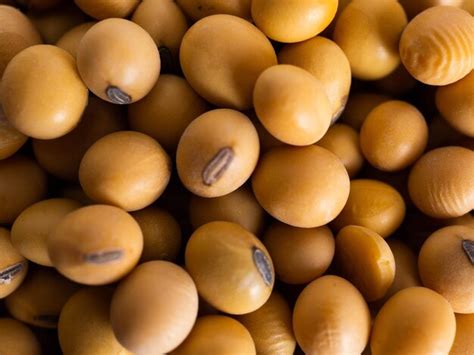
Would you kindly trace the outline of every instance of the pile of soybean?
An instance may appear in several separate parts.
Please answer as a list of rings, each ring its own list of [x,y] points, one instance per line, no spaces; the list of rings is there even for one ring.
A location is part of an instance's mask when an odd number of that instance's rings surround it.
[[[0,0],[0,22],[0,355],[67,355],[160,354],[213,355],[360,354],[387,355],[474,354],[474,344],[474,2],[470,0],[74,0]]]

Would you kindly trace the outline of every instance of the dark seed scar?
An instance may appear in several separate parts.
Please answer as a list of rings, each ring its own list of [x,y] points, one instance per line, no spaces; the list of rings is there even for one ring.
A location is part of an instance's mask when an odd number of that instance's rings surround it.
[[[3,284],[10,284],[17,274],[19,274],[23,269],[26,262],[21,262],[10,266],[0,271],[0,285]]]
[[[122,258],[124,253],[122,249],[116,249],[118,250],[103,251],[92,253],[84,254],[83,259],[86,263],[97,264],[101,264],[108,263],[114,261],[116,261]]]
[[[129,104],[132,100],[131,96],[122,91],[121,89],[115,86],[108,86],[106,90],[106,94],[110,101],[116,104]]]
[[[205,185],[210,186],[214,183],[223,175],[230,165],[234,157],[234,153],[231,147],[224,147],[218,151],[216,155],[208,162],[204,169],[202,173],[202,180]]]
[[[256,247],[253,247],[252,250],[253,259],[256,266],[266,285],[270,287],[273,283],[274,276],[273,269],[268,258],[264,253],[264,252]]]
[[[474,241],[470,240],[463,240],[462,243],[462,247],[465,253],[473,266],[474,264]]]

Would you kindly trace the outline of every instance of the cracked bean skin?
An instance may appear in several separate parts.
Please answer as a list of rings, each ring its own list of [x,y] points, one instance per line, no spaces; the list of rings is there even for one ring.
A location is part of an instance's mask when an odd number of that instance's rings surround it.
[[[0,299],[3,299],[15,291],[21,285],[27,274],[28,268],[28,262],[14,247],[11,242],[11,236],[8,230],[0,227],[0,295]]]
[[[274,271],[272,261],[264,245],[254,235],[235,223],[218,221],[206,224],[197,229],[192,235],[186,247],[185,256],[186,267],[195,282],[200,295],[209,303],[218,310],[231,314],[244,314],[254,311],[263,305],[269,298],[274,284]]]
[[[139,225],[128,213],[116,207],[105,205],[92,205],[75,210],[62,219],[48,239],[48,252],[53,266],[63,275],[76,282],[88,285],[101,285],[111,283],[122,278],[132,270],[138,262],[143,249],[143,236]]]
[[[20,132],[31,137],[41,139],[51,139],[60,137],[71,131],[79,122],[88,100],[88,90],[80,78],[76,68],[75,60],[69,53],[62,49],[51,45],[35,45],[25,49],[15,56],[9,63],[2,78],[0,92],[4,113],[10,123]],[[44,80],[45,76],[49,80]]]
[[[28,355],[41,355],[41,347],[37,337],[25,324],[12,318],[0,318],[0,342],[3,354]]]
[[[209,198],[223,196],[236,190],[246,182],[254,170],[259,156],[259,141],[257,131],[247,116],[239,112],[228,109],[216,109],[203,114],[191,122],[182,135],[179,142],[176,157],[176,161],[179,178],[186,188],[196,195]]]
[[[77,66],[80,74],[87,87],[95,94],[104,100],[117,104],[128,104],[138,101],[149,93],[158,79],[160,71],[160,58],[155,43],[148,33],[140,26],[130,21],[116,18],[110,18],[101,21],[91,27],[83,37],[77,51]]]
[[[461,313],[465,314],[474,313],[474,285],[472,281],[474,277],[474,229],[466,226],[455,225],[446,227],[438,230],[429,236],[422,246],[418,259],[419,274],[424,286],[434,290],[440,294],[449,301],[453,309],[457,313]]]
[[[412,201],[423,213],[431,217],[438,218],[450,218],[459,217],[469,212],[474,209],[474,151],[465,148],[453,146],[449,146],[432,150],[423,155],[411,169],[408,182],[409,193]]]
[[[386,302],[375,318],[371,337],[370,346],[373,355],[431,354],[437,353],[442,354],[448,354],[455,338],[456,328],[455,316],[451,306],[441,295],[427,288],[421,287],[411,287],[399,291]],[[423,332],[413,331],[415,329],[423,329]]]
[[[297,298],[293,314],[293,327],[298,344],[306,354],[361,354],[369,340],[371,321],[369,309],[362,295],[351,283],[341,277],[330,275],[325,275],[309,283]]]
[[[110,311],[110,319],[114,333],[120,343],[130,351],[138,355],[157,354],[169,353],[184,341],[191,331],[196,320],[198,309],[198,294],[193,280],[185,270],[177,265],[166,261],[151,261],[139,265],[132,273],[119,284],[113,296]]]

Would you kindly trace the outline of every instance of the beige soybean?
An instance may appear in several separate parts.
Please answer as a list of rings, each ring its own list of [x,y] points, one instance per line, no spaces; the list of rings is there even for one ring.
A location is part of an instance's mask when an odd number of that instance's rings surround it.
[[[456,331],[456,323],[453,311],[448,302],[439,294],[429,289],[422,287],[412,287],[401,290],[388,300],[376,316],[373,326],[370,344],[372,355],[436,354],[447,354],[453,343]],[[415,331],[422,328],[424,331]]]
[[[0,224],[9,224],[13,223],[17,216],[26,208],[32,204],[41,200],[46,193],[47,189],[47,177],[45,173],[34,160],[23,156],[14,156],[7,159],[0,161],[0,201],[4,201],[0,210]]]
[[[273,136],[287,144],[300,146],[313,144],[322,138],[327,131],[331,122],[332,112],[326,92],[322,84],[312,75],[308,71],[292,65],[281,64],[267,69],[261,73],[256,82],[253,94],[253,100],[256,114],[263,125]]]
[[[456,336],[452,347],[449,354],[452,355],[467,355],[471,352],[474,347],[474,313],[470,314],[456,314]]]
[[[147,31],[153,39],[159,51],[163,70],[175,72],[179,62],[179,50],[182,39],[188,28],[187,19],[178,5],[175,1],[169,0],[155,1],[157,0],[142,0],[139,4],[133,14],[131,20],[139,25]]]
[[[336,121],[343,111],[347,101],[351,84],[351,70],[349,62],[346,56],[340,47],[335,42],[320,36],[318,36],[303,42],[285,45],[279,52],[278,57],[279,63],[295,65],[308,71],[316,77],[324,87],[328,98],[332,113],[332,122]]]
[[[256,354],[254,342],[248,330],[240,323],[236,320],[227,316],[219,315],[206,315],[198,318],[191,332],[184,342],[176,349],[169,354],[176,355],[209,354],[234,355],[243,354],[254,355]]]
[[[186,271],[177,265],[166,261],[150,261],[140,265],[125,279],[119,285],[113,295],[110,311],[110,319],[114,333],[120,343],[130,351],[136,354],[158,354],[169,353],[184,341],[191,331],[196,320],[198,308],[198,294],[193,280]]]
[[[226,109],[216,109],[205,113],[194,120],[185,130],[179,142],[176,157],[176,161],[179,178],[186,188],[196,195],[203,197],[217,197],[225,195],[234,191],[244,184],[251,175],[255,168],[259,157],[259,139],[255,128],[247,116],[237,111]]]
[[[39,327],[52,329],[57,328],[57,324],[62,308],[69,298],[78,290],[79,286],[75,284],[63,277],[54,270],[50,268],[39,267],[30,269],[27,277],[19,288],[5,299],[5,305],[8,312],[15,318],[27,324]]]
[[[28,137],[21,133],[12,126],[8,121],[0,105],[0,160],[6,159],[16,153],[27,141]]]
[[[104,205],[93,205],[80,208],[66,215],[59,223],[48,239],[47,246],[49,255],[52,263],[59,272],[73,281],[89,285],[100,285],[114,282],[120,279],[130,272],[138,262],[143,248],[143,236],[139,225],[128,213],[116,207]]]
[[[236,317],[247,329],[250,333],[253,339],[258,354],[267,355],[291,355],[295,353],[296,341],[293,333],[291,316],[292,312],[286,300],[278,292],[273,292],[267,302],[257,310],[253,312]]]
[[[383,78],[395,70],[400,63],[400,57],[398,49],[398,44],[400,36],[407,23],[407,17],[402,7],[397,0],[379,0],[375,2],[371,0],[353,0],[343,10],[337,21],[333,37],[335,41],[342,49],[346,55],[351,66],[352,74],[355,78],[365,80],[374,80]]]
[[[349,125],[338,123],[332,125],[322,139],[317,142],[317,145],[323,147],[336,155],[343,163],[350,177],[352,178],[358,174],[364,163],[364,157],[361,150],[360,145],[359,133]]]
[[[23,323],[12,318],[2,318],[0,320],[0,341],[2,353],[6,355],[41,355],[41,346],[35,334],[25,325]]]
[[[77,53],[80,42],[85,34],[96,22],[88,22],[86,23],[82,23],[72,28],[66,32],[60,37],[56,43],[56,47],[57,46],[67,51],[77,60]]]
[[[438,88],[436,94],[436,106],[445,120],[454,128],[458,131],[474,139],[474,71],[472,71],[467,76],[452,84]]]
[[[227,14],[232,15],[246,19],[251,21],[251,0],[176,0],[177,3],[191,20],[196,21],[204,17],[217,14]]]
[[[296,1],[280,0],[252,0],[251,7],[251,11],[252,17],[258,27],[270,38],[276,41],[290,43],[303,41],[313,37],[320,33],[328,26],[335,16],[338,4],[338,0],[300,0]]]
[[[338,232],[336,239],[336,264],[340,269],[345,278],[352,282],[364,296],[367,301],[374,301],[383,298],[394,281],[396,265],[393,254],[389,246],[382,237],[368,228],[352,225],[345,227]]]
[[[36,45],[27,48],[14,57],[9,63],[2,78],[0,92],[4,113],[11,124],[19,131],[28,136],[41,139],[51,139],[60,137],[68,133],[77,125],[86,106],[88,97],[88,91],[78,74],[74,58],[63,49],[50,45]]]
[[[139,210],[148,206],[161,196],[169,181],[171,172],[171,161],[167,154],[157,141],[142,133],[130,131],[119,131],[105,136],[96,141],[86,152],[79,167],[79,178],[81,185],[88,196],[97,202],[114,205],[129,211]]]
[[[474,285],[472,281],[474,277],[474,229],[466,226],[458,226],[454,225],[439,229],[428,237],[421,248],[418,259],[418,265],[420,276],[424,286],[432,289],[440,294],[449,301],[453,309],[457,313],[474,313]]]
[[[306,354],[361,354],[369,340],[371,320],[368,306],[360,292],[348,281],[338,276],[328,275],[319,278],[308,284],[298,297],[293,311],[293,327],[298,344]]]
[[[77,53],[77,66],[80,74],[86,85],[94,94],[107,101],[117,104],[128,104],[138,101],[149,93],[158,79],[160,71],[160,57],[153,39],[142,27],[128,20],[116,18],[111,18],[98,22],[88,30],[81,40]]]
[[[212,198],[203,198],[195,195],[191,196],[189,207],[189,215],[192,226],[196,229],[205,224],[214,221],[225,221],[237,223],[252,233],[258,236],[261,232],[265,221],[265,213],[263,209],[258,203],[252,191],[248,187],[244,186],[231,193],[220,197]]]
[[[22,13],[14,7],[0,4],[0,79],[6,67],[6,66],[13,57],[22,50],[30,46],[42,43],[40,35],[29,19]]]
[[[361,128],[360,135],[360,143],[361,149],[365,157],[371,165],[380,170],[392,172],[401,170],[411,165],[423,154],[428,142],[428,126],[421,112],[414,106],[403,101],[394,100],[380,104],[371,111],[366,118]]]
[[[185,79],[174,75],[162,74],[150,93],[145,98],[129,106],[128,111],[128,121],[132,129],[146,134],[156,139],[171,154],[175,153],[181,136],[188,125],[197,117],[204,113],[207,108],[207,104],[204,99],[197,95]]]
[[[89,354],[102,355],[130,355],[131,353],[121,346],[117,340],[113,332],[110,320],[110,306],[113,289],[104,287],[102,288],[85,288],[78,291],[66,302],[60,314],[58,325],[58,336],[61,349],[64,355],[85,355]]]
[[[258,77],[266,68],[277,64],[276,54],[270,42],[258,28],[241,18],[229,15],[220,14],[206,17],[194,24],[184,35],[180,49],[180,61],[183,72],[189,83],[197,93],[216,106],[232,108],[240,110],[250,109],[253,105],[252,100],[253,88]]]
[[[143,262],[154,260],[162,260],[175,261],[181,248],[182,240],[181,227],[173,216],[165,210],[154,206],[150,206],[142,210],[138,211],[132,213],[132,217],[138,222],[143,234],[143,250],[140,261]]]
[[[400,39],[400,57],[405,67],[417,80],[429,85],[435,85],[439,86],[451,84],[463,78],[473,69],[472,64],[474,53],[472,42],[472,17],[467,11],[451,6],[435,6],[424,11],[415,17],[406,27]]]
[[[53,198],[35,203],[26,209],[18,216],[13,224],[11,232],[11,239],[14,246],[23,256],[37,264],[45,266],[53,266],[48,254],[47,243],[49,237],[61,220],[69,213],[81,207],[80,203],[73,200],[61,198]]]
[[[92,0],[74,0],[75,4],[84,12],[88,15],[92,17],[100,20],[108,18],[124,18],[131,14],[140,2],[140,0],[102,0],[98,1]]]
[[[231,314],[244,314],[254,311],[262,306],[269,299],[274,283],[274,270],[272,261],[264,245],[254,235],[235,223],[218,221],[206,224],[197,229],[192,235],[186,246],[185,257],[186,267],[196,284],[199,294],[216,309]]]
[[[453,146],[434,149],[430,151],[422,156],[413,167],[410,172],[408,183],[409,194],[413,203],[426,215],[436,218],[447,218],[458,217],[463,215],[474,209],[474,151],[465,148]]]
[[[0,227],[0,299],[3,299],[12,293],[21,285],[27,274],[28,268],[28,262],[12,245],[10,232],[6,229]]]
[[[279,279],[285,283],[294,284],[305,284],[317,278],[326,272],[333,259],[335,250],[335,242],[334,237],[330,229],[325,226],[314,228],[299,228],[290,226],[279,222],[275,222],[268,228],[263,237],[263,241],[274,263],[275,271]]]
[[[49,173],[63,180],[77,181],[79,177],[78,173],[81,161],[88,148],[100,138],[110,133],[122,130],[126,128],[126,123],[122,116],[121,108],[91,95],[80,122],[71,132],[59,138],[47,140],[34,139],[32,143],[34,155],[38,163]]]
[[[384,238],[388,237],[395,232],[404,220],[406,208],[404,200],[398,191],[388,184],[377,180],[367,179],[356,179],[351,181],[350,186],[350,193],[347,202],[342,211],[333,222],[332,225],[337,231],[348,225],[356,225],[365,227],[372,230]]]

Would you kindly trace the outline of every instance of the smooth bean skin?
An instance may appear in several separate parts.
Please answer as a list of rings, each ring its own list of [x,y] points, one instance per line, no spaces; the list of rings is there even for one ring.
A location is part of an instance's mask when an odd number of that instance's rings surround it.
[[[455,314],[456,318],[456,336],[452,347],[449,353],[451,355],[466,355],[470,353],[474,347],[474,314]]]
[[[291,64],[302,68],[308,71],[316,77],[322,84],[326,92],[332,112],[332,122],[336,121],[343,111],[347,101],[351,84],[351,70],[349,62],[346,56],[340,47],[334,42],[321,36],[317,36],[301,43],[289,44],[285,45],[278,53],[278,60],[280,64]]]
[[[418,209],[427,215],[436,218],[448,218],[459,217],[469,212],[474,209],[474,151],[465,148],[453,146],[434,149],[428,152],[421,157],[413,167],[410,172],[408,183],[409,192],[411,199]]]
[[[424,243],[420,251],[418,259],[418,268],[423,285],[437,292],[450,302],[453,309],[456,313],[461,313],[465,314],[474,313],[474,284],[471,282],[474,277],[474,253],[473,249],[474,245],[474,229],[466,226],[459,226],[455,225],[442,228],[433,233]]]
[[[355,177],[361,169],[364,163],[364,157],[361,151],[359,133],[349,125],[338,123],[332,125],[322,139],[317,142],[317,145],[323,147],[336,155],[343,163],[348,173],[351,178]]]
[[[299,296],[296,302],[293,315],[293,327],[298,344],[306,354],[361,354],[369,339],[371,319],[368,306],[360,292],[349,282],[339,276],[327,275],[314,280],[306,286]]]
[[[66,32],[60,37],[56,43],[56,47],[57,46],[69,52],[77,60],[77,52],[80,42],[85,34],[92,26],[96,24],[96,22],[88,22],[86,23],[82,23],[74,27]]]
[[[249,332],[241,323],[234,319],[227,316],[219,315],[206,315],[198,318],[191,332],[184,342],[176,349],[169,354],[176,355],[211,354],[233,355],[244,354],[254,355],[256,354],[254,342]]]
[[[138,5],[140,2],[140,0],[102,0],[98,2],[93,0],[74,0],[75,4],[84,12],[88,15],[96,19],[102,20],[108,18],[123,18],[128,17]]]
[[[354,284],[364,296],[367,301],[374,301],[383,298],[394,281],[396,267],[393,254],[389,246],[381,236],[369,229],[359,226],[351,225],[345,227],[338,232],[336,239],[336,263],[345,277]]]
[[[400,291],[390,298],[378,313],[375,319],[370,343],[370,347],[373,355],[418,354],[438,353],[447,355],[453,343],[456,331],[456,323],[454,313],[449,303],[439,294],[429,289],[422,287],[411,287]],[[423,329],[423,332],[413,331],[415,329]]]
[[[384,238],[388,237],[396,231],[403,221],[405,216],[406,210],[405,203],[399,192],[391,186],[381,181],[369,179],[356,179],[351,181],[350,186],[350,193],[347,202],[342,211],[331,224],[336,230],[341,230],[344,226],[353,225],[357,225],[368,228],[377,233]]]
[[[61,220],[69,213],[81,207],[81,203],[68,199],[54,198],[38,202],[30,206],[26,209],[16,218],[11,231],[11,239],[14,246],[23,256],[37,264],[45,266],[53,266],[48,254],[47,245],[47,241],[49,237]]]
[[[400,63],[400,56],[398,50],[398,42],[401,34],[407,23],[406,15],[401,5],[395,0],[382,0],[375,2],[368,0],[353,0],[344,8],[337,21],[333,36],[335,42],[342,48],[350,63],[353,77],[363,80],[374,80],[383,78],[395,70]]]
[[[264,245],[252,234],[239,225],[229,222],[216,221],[206,224],[197,229],[192,235],[186,247],[185,256],[186,267],[196,284],[200,296],[218,310],[231,314],[243,314],[252,312],[261,307],[269,298],[273,288],[275,278],[273,264],[269,254]]]
[[[237,223],[255,235],[259,236],[262,230],[265,220],[265,213],[263,209],[258,203],[252,191],[248,187],[244,186],[231,193],[224,196],[213,198],[204,198],[192,195],[189,206],[189,211],[191,223],[194,229],[196,229],[205,224],[214,221],[225,221]]]
[[[0,94],[5,115],[11,124],[20,132],[31,137],[41,139],[51,139],[60,137],[71,131],[79,122],[88,100],[88,92],[77,71],[75,60],[69,53],[62,49],[51,45],[36,45],[24,49],[9,62],[1,81]],[[45,76],[49,80],[44,80]]]
[[[110,306],[113,289],[104,287],[102,288],[83,288],[70,297],[62,309],[60,315],[58,325],[58,336],[60,345],[64,355],[85,355],[89,354],[106,355],[110,354],[121,355],[131,355],[131,353],[121,346],[117,340],[113,332],[110,320]]]
[[[14,247],[11,242],[11,236],[8,230],[0,227],[0,299],[3,299],[15,291],[22,283],[27,275],[28,267],[28,262]]]
[[[344,166],[337,156],[325,149],[317,146],[313,145],[304,147],[280,147],[272,149],[263,155],[252,177],[252,186],[256,197],[262,207],[272,216],[282,222],[296,227],[309,228],[318,227],[326,224],[333,220],[342,210],[349,196],[349,177]]]
[[[154,206],[150,206],[142,210],[138,211],[132,213],[132,217],[138,222],[143,234],[143,250],[140,261],[143,262],[154,260],[162,260],[175,261],[181,248],[182,240],[181,227],[173,216],[165,210]]]
[[[236,190],[247,181],[255,169],[259,156],[259,139],[255,128],[247,116],[237,111],[229,109],[217,109],[206,112],[194,120],[185,130],[179,141],[176,157],[176,161],[179,178],[186,188],[198,196],[209,198],[223,196]]]
[[[207,104],[191,87],[185,79],[174,75],[162,74],[150,93],[142,100],[129,106],[128,111],[128,121],[132,129],[146,134],[154,138],[171,154],[175,154],[180,138],[187,127],[193,120],[202,114],[207,110]]]
[[[243,315],[236,318],[245,326],[252,336],[258,354],[267,355],[273,354],[278,355],[291,355],[295,352],[296,342],[293,332],[291,316],[292,312],[286,300],[278,293],[274,291],[265,304],[256,311]]]
[[[21,133],[12,126],[8,121],[0,105],[0,160],[6,159],[16,153],[27,141],[28,137]]]
[[[324,30],[330,23],[335,16],[338,4],[338,0],[307,0],[291,1],[269,0],[252,0],[251,7],[252,18],[258,27],[270,38],[276,41],[288,43],[300,42],[312,38]]]
[[[253,100],[257,116],[266,129],[274,136],[285,143],[298,146],[313,144],[322,138],[327,131],[331,122],[332,114],[330,104],[323,85],[312,75],[308,71],[292,65],[281,64],[269,68],[262,72],[256,81],[253,96]]]
[[[372,110],[365,119],[360,131],[360,144],[362,152],[371,165],[378,169],[391,172],[403,170],[414,163],[423,154],[428,142],[428,126],[422,114],[416,107],[403,101],[393,100],[379,105]]]
[[[119,285],[113,295],[110,311],[110,319],[114,333],[120,343],[130,351],[140,355],[169,353],[185,340],[191,331],[196,320],[198,308],[198,294],[193,280],[186,271],[177,265],[166,261],[150,261],[140,265],[125,279]]]
[[[452,84],[438,88],[436,94],[436,106],[445,120],[454,128],[461,133],[474,139],[474,71],[471,71],[467,76]]]
[[[277,276],[281,281],[291,284],[304,284],[310,282],[323,274],[328,268],[333,260],[335,249],[335,242],[334,237],[330,229],[325,226],[314,228],[300,228],[289,226],[279,222],[274,222],[267,230],[263,237],[263,241],[269,252],[274,263]]]
[[[29,19],[21,12],[12,6],[0,5],[0,79],[6,67],[6,66],[13,57],[22,50],[30,46],[42,43],[40,35]]]
[[[88,30],[81,40],[77,53],[77,67],[83,81],[92,92],[104,100],[117,104],[128,104],[138,101],[148,94],[158,79],[160,71],[160,57],[153,39],[143,28],[133,22],[124,19],[114,18],[108,18],[97,23]]]
[[[440,86],[451,84],[465,77],[472,69],[474,50],[470,44],[472,39],[472,17],[467,11],[451,6],[436,6],[427,9],[415,17],[406,27],[400,39],[399,48],[402,62],[413,77],[426,84]]]
[[[67,301],[79,288],[79,286],[63,277],[53,269],[49,268],[38,267],[29,270],[27,277],[19,288],[5,299],[5,306],[8,312],[16,319],[33,326],[45,328],[56,329],[59,316],[62,308]]]
[[[126,128],[126,124],[120,107],[104,101],[94,96],[90,96],[87,105],[79,123],[71,132],[59,138],[46,140],[34,139],[32,143],[34,155],[38,163],[49,173],[61,179],[71,181],[77,181],[79,178],[79,167],[83,157],[90,146],[103,136]]]
[[[245,20],[235,16],[219,14],[206,17],[191,26],[184,36],[180,48],[180,62],[185,78],[197,93],[209,102],[217,106],[242,110],[248,109],[253,106],[252,99],[253,88],[258,77],[266,68],[277,64],[276,54],[270,42],[260,30]],[[251,56],[252,60],[247,59]]]
[[[4,202],[0,211],[0,224],[11,224],[24,209],[36,202],[40,201],[46,193],[47,189],[47,178],[46,174],[35,161],[24,156],[17,155],[1,161],[0,162],[0,200]]]
[[[139,210],[148,206],[158,199],[162,194],[169,182],[171,173],[171,161],[168,155],[158,142],[152,138],[142,133],[131,131],[118,131],[104,136],[91,145],[82,158],[79,170],[79,181],[86,194],[96,202],[114,205],[129,211]]]
[[[25,325],[23,323],[12,318],[0,318],[0,343],[2,348],[2,352],[7,355],[13,354],[18,355],[41,355],[41,346],[35,334]]]

